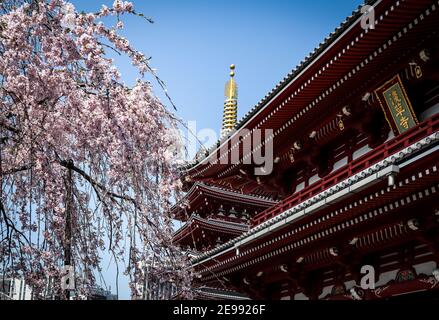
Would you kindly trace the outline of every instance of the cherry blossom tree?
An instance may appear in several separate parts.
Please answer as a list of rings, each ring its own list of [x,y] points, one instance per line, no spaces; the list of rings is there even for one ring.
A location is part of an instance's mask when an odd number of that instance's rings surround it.
[[[47,289],[51,292],[51,298],[68,298],[69,294],[61,288],[65,265],[75,267],[76,296],[88,293],[102,269],[102,252],[109,252],[114,262],[127,267],[120,271],[128,274],[133,299],[142,295],[140,288],[145,279],[144,264],[152,260],[150,272],[166,281],[173,281],[183,294],[189,294],[192,275],[186,258],[172,244],[172,218],[169,214],[172,199],[179,191],[179,178],[176,164],[179,139],[175,117],[154,94],[148,81],[140,80],[131,88],[126,86],[108,54],[110,50],[127,56],[138,70],[141,80],[148,74],[164,89],[164,85],[151,68],[147,57],[133,47],[121,34],[123,15],[133,15],[149,20],[135,11],[131,3],[116,0],[111,8],[104,6],[98,13],[78,13],[72,4],[63,0],[5,0],[0,3],[0,171],[1,178],[0,211],[0,274],[4,277],[22,276],[33,289],[35,298],[47,298]],[[107,27],[109,18],[115,23]]]

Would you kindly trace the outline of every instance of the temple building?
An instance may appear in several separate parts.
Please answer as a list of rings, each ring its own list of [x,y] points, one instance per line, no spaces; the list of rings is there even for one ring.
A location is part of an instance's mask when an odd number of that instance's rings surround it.
[[[439,112],[439,0],[369,0],[367,13],[360,7],[350,16],[242,119],[236,123],[237,89],[232,68],[231,81],[227,84],[222,137],[215,145],[180,170],[187,193],[172,209],[176,218],[187,223],[174,234],[174,242],[193,252],[193,267],[199,275],[193,282],[200,299],[223,299],[360,300],[393,299],[439,296]],[[269,160],[273,170],[258,170],[263,164],[255,160],[262,150],[266,165]]]

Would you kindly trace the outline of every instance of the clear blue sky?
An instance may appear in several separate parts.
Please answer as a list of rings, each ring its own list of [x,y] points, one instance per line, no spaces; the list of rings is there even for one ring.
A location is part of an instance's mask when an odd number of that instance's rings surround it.
[[[243,116],[332,31],[361,4],[362,0],[268,0],[264,1],[256,0],[133,0],[135,9],[154,19],[154,25],[136,17],[125,17],[125,34],[134,46],[152,58],[151,65],[158,70],[158,75],[167,83],[168,91],[178,108],[177,115],[187,121],[197,121],[197,129],[210,128],[220,131],[224,95],[224,84],[228,80],[229,64],[236,64],[236,77],[239,87],[238,119]],[[114,1],[71,0],[78,10],[97,11],[103,3],[110,7]],[[132,83],[137,76],[126,59],[116,59],[124,80],[128,84]],[[129,292],[125,279],[120,282],[120,298],[129,298]],[[114,288],[113,268],[110,268],[105,279]],[[155,93],[162,96],[158,86]]]

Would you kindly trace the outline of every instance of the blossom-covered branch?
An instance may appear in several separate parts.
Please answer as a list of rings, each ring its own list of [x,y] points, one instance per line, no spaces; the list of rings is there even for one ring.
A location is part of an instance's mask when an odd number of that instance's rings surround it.
[[[172,218],[169,214],[171,201],[178,193],[180,188],[176,163],[180,140],[174,115],[155,97],[149,82],[140,80],[130,89],[121,80],[121,76],[104,50],[111,48],[129,57],[141,76],[149,72],[156,78],[160,86],[165,89],[164,84],[153,71],[146,56],[132,47],[128,40],[117,32],[124,26],[120,18],[125,14],[144,16],[134,11],[132,3],[116,0],[112,8],[104,7],[97,13],[78,13],[72,4],[64,0],[38,1],[7,0],[0,3],[0,171],[1,175],[0,256],[0,276],[23,276],[32,287],[36,298],[66,298],[61,286],[62,269],[67,260],[74,266],[76,278],[76,296],[85,295],[96,282],[96,274],[101,271],[102,252],[109,251],[117,262],[125,263],[133,298],[139,298],[143,294],[140,289],[145,278],[144,265],[152,260],[152,272],[163,275],[163,281],[174,281],[183,294],[190,292],[191,272],[186,258],[172,244]],[[117,22],[115,26],[106,26],[101,19],[114,15]]]

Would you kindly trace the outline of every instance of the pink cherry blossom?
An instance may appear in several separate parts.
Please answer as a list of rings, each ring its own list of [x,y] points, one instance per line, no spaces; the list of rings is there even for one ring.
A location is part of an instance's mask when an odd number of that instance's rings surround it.
[[[123,1],[119,0],[115,0],[113,4],[113,9],[117,12],[123,12],[124,8]]]
[[[109,46],[128,56],[141,75],[152,71],[147,58],[133,47],[127,39],[117,33],[117,29],[106,26],[100,19],[109,15],[136,14],[131,3],[116,0],[111,8],[103,7],[98,14],[78,13],[72,4],[63,0],[39,1],[6,0],[0,3],[0,170],[1,174],[0,213],[0,273],[8,276],[23,275],[32,287],[36,298],[48,298],[45,288],[50,285],[52,297],[66,297],[59,284],[66,258],[74,267],[78,294],[85,294],[94,284],[101,269],[102,251],[107,251],[121,266],[126,265],[134,298],[139,298],[138,285],[146,279],[139,262],[154,261],[151,270],[165,279],[171,279],[188,294],[192,275],[188,260],[172,243],[172,218],[169,213],[172,198],[178,195],[181,186],[176,165],[179,136],[174,117],[156,97],[150,83],[139,79],[132,89],[120,82],[120,74],[106,54]],[[162,88],[163,83],[152,73]]]

